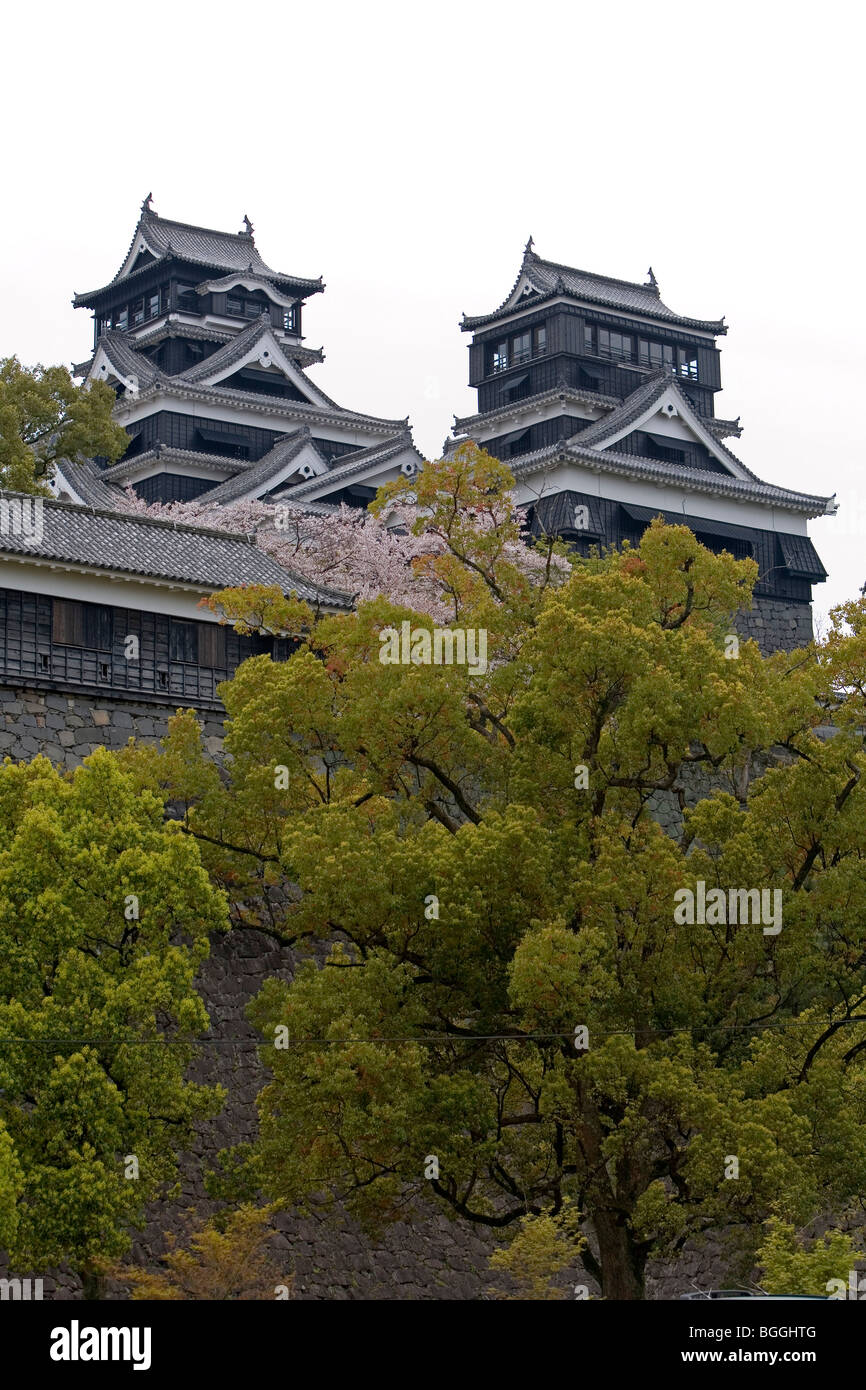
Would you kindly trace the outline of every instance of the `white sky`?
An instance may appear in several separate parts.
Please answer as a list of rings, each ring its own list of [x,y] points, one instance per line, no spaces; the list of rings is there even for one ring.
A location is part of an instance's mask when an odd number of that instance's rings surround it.
[[[399,3],[172,3],[63,5],[52,1],[7,9],[3,18],[4,76],[0,98],[4,139],[0,355],[16,352],[26,364],[85,360],[92,340],[89,314],[70,308],[71,295],[111,279],[126,253],[145,193],[162,216],[235,231],[248,212],[264,260],[284,272],[324,277],[328,290],[308,303],[306,341],[327,351],[313,377],[342,405],[389,417],[410,416],[421,451],[436,456],[456,414],[474,410],[461,316],[496,308],[513,285],[528,234],[541,256],[639,282],[652,263],[665,301],[680,314],[728,320],[717,414],[742,417],[744,436],[733,448],[760,477],[804,491],[839,495],[840,516],[809,524],[831,579],[815,589],[815,620],[866,582],[863,429],[858,394],[863,374],[863,9],[854,3],[759,0],[647,5],[632,0]]]

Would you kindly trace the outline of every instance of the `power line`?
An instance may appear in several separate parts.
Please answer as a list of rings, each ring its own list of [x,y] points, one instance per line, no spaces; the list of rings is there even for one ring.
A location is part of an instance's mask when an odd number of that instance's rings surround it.
[[[494,1041],[518,1043],[573,1040],[573,1031],[523,1034],[507,1033],[479,1034],[451,1033],[333,1038],[306,1036],[282,1039],[278,1048],[270,1039],[242,1038],[207,1038],[175,1039],[163,1037],[57,1038],[0,1038],[0,1046],[84,1046],[107,1047],[130,1046],[205,1047],[273,1047],[278,1051],[301,1045],[330,1046],[361,1044],[428,1044]],[[652,1027],[651,1032],[658,1037],[718,1033],[766,1033],[800,1028],[817,1029],[862,1024],[866,1027],[866,1018],[847,1018],[820,1022],[800,1019],[779,1020],[771,1023],[711,1025],[671,1028]],[[584,1025],[595,1037],[635,1036],[636,1028],[606,1029]]]

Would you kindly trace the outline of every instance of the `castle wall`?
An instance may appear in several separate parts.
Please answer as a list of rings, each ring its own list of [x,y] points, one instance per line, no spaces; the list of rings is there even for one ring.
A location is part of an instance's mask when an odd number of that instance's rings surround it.
[[[755,639],[763,655],[769,655],[778,650],[790,650],[807,645],[813,638],[812,614],[811,605],[803,603],[786,602],[782,600],[756,597],[751,610],[738,612],[733,626],[742,637]]]

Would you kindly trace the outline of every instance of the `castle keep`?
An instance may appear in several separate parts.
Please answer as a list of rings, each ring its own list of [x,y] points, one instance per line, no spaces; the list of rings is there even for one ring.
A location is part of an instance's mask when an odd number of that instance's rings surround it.
[[[92,355],[75,369],[84,380],[110,383],[130,444],[121,460],[62,460],[38,530],[0,524],[0,702],[7,704],[3,751],[29,756],[64,709],[83,721],[43,739],[51,756],[72,764],[93,747],[80,732],[98,711],[97,742],[124,742],[130,731],[147,738],[179,703],[192,704],[219,725],[218,687],[255,650],[286,657],[286,643],[235,635],[199,604],[226,585],[267,582],[333,611],[346,605],[346,597],[311,587],[269,558],[247,537],[118,511],[128,486],[145,502],[277,500],[313,512],[366,506],[382,484],[421,465],[406,419],[388,420],[338,406],[309,375],[324,359],[301,330],[323,281],[273,270],[261,257],[248,218],[238,233],[221,232],[160,217],[146,198],[121,268],[105,285],[74,297],[94,318]],[[456,422],[454,439],[473,439],[512,467],[531,533],[558,534],[583,554],[592,547],[638,541],[654,515],[687,524],[707,547],[758,561],[755,607],[737,623],[767,651],[799,645],[811,637],[811,589],[827,575],[807,532],[807,521],[836,509],[832,498],[808,495],[759,479],[731,451],[740,423],[715,415],[723,321],[679,316],[664,304],[653,272],[644,285],[613,279],[542,259],[528,242],[514,286],[498,309],[463,320],[479,411]],[[27,500],[6,498],[4,517]]]
[[[727,332],[724,322],[678,316],[663,301],[652,269],[645,284],[613,279],[542,259],[529,241],[514,286],[497,310],[462,320],[463,331],[471,334],[469,379],[478,394],[478,413],[455,421],[455,440],[470,438],[511,466],[534,533],[559,534],[584,554],[592,547],[637,542],[654,516],[688,526],[708,549],[756,559],[759,569],[753,612],[740,615],[740,628],[766,651],[793,647],[811,640],[811,586],[827,575],[807,532],[807,520],[836,511],[835,499],[803,494],[758,478],[736,457],[726,441],[741,434],[739,421],[716,417],[714,399],[721,387],[719,337]]]

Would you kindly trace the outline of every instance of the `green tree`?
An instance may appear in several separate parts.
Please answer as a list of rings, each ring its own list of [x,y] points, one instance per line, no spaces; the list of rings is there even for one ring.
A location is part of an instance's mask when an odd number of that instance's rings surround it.
[[[207,1013],[193,987],[194,972],[208,951],[208,932],[225,926],[227,907],[201,866],[197,846],[165,820],[162,798],[138,788],[112,755],[101,749],[70,777],[60,776],[47,759],[0,766],[0,1226],[14,1268],[42,1268],[64,1260],[87,1273],[97,1259],[121,1254],[144,1203],[176,1181],[177,1156],[187,1143],[194,1120],[220,1109],[221,1093],[183,1080],[193,1051],[190,1041],[208,1027]]]
[[[801,1224],[825,1204],[843,1203],[866,1182],[866,908],[863,701],[866,688],[866,607],[839,614],[826,649],[764,659],[753,642],[732,645],[731,612],[749,604],[756,565],[707,551],[687,529],[654,522],[637,549],[575,562],[567,577],[545,558],[532,574],[516,563],[507,469],[467,449],[424,472],[421,526],[434,527],[444,546],[428,563],[460,626],[486,631],[489,657],[484,674],[457,664],[383,664],[382,630],[432,622],[382,598],[319,624],[275,594],[237,590],[219,599],[230,618],[306,635],[304,646],[284,665],[256,656],[224,688],[230,773],[225,783],[192,756],[197,731],[188,718],[176,722],[160,772],[142,763],[141,777],[160,776],[186,804],[184,824],[245,922],[254,891],[268,908],[254,919],[288,942],[334,941],[326,967],[309,960],[291,982],[268,980],[249,1012],[264,1036],[272,1080],[260,1096],[261,1133],[251,1169],[271,1199],[304,1205],[332,1192],[368,1221],[389,1219],[413,1197],[442,1205],[456,1218],[502,1230],[573,1200],[595,1233],[582,1258],[608,1298],[642,1298],[646,1260],[721,1224],[757,1242],[769,1213]],[[681,893],[767,891],[770,919],[719,920],[719,908],[683,921]],[[835,738],[824,740],[815,731],[843,687],[849,698]],[[731,789],[694,801],[696,774],[708,774]],[[684,817],[665,834],[655,819],[665,809]],[[777,890],[784,906],[781,931],[772,926]],[[282,883],[281,909],[264,889]]]
[[[811,1241],[799,1237],[793,1225],[774,1217],[766,1222],[766,1233],[757,1253],[757,1262],[761,1270],[761,1285],[769,1294],[794,1294],[827,1297],[832,1280],[841,1280],[847,1293],[849,1285],[849,1275],[856,1263],[864,1258],[863,1252],[856,1249],[850,1236],[838,1230],[829,1231]]]
[[[189,1219],[193,1229],[186,1235],[186,1244],[181,1244],[176,1233],[167,1233],[168,1252],[162,1258],[163,1269],[156,1271],[116,1264],[103,1267],[102,1273],[129,1286],[133,1301],[232,1300],[243,1301],[285,1299],[292,1297],[295,1276],[282,1272],[267,1245],[274,1232],[270,1229],[271,1209],[242,1205],[235,1211],[213,1217],[203,1223]]]
[[[24,368],[15,356],[0,360],[0,488],[45,495],[48,491],[46,482],[54,463],[64,458],[78,459],[99,456],[115,461],[124,453],[129,441],[125,430],[113,421],[111,413],[115,398],[110,386],[103,382],[94,382],[88,387],[76,385],[66,368],[61,366]]]
[[[574,1264],[575,1257],[585,1248],[585,1240],[579,1232],[579,1215],[570,1203],[566,1203],[555,1216],[548,1211],[538,1215],[526,1215],[521,1218],[507,1246],[494,1250],[489,1262],[491,1270],[507,1275],[513,1292],[507,1292],[497,1285],[489,1291],[494,1298],[510,1301],[561,1301],[571,1296],[571,1290],[557,1282],[557,1277]]]

